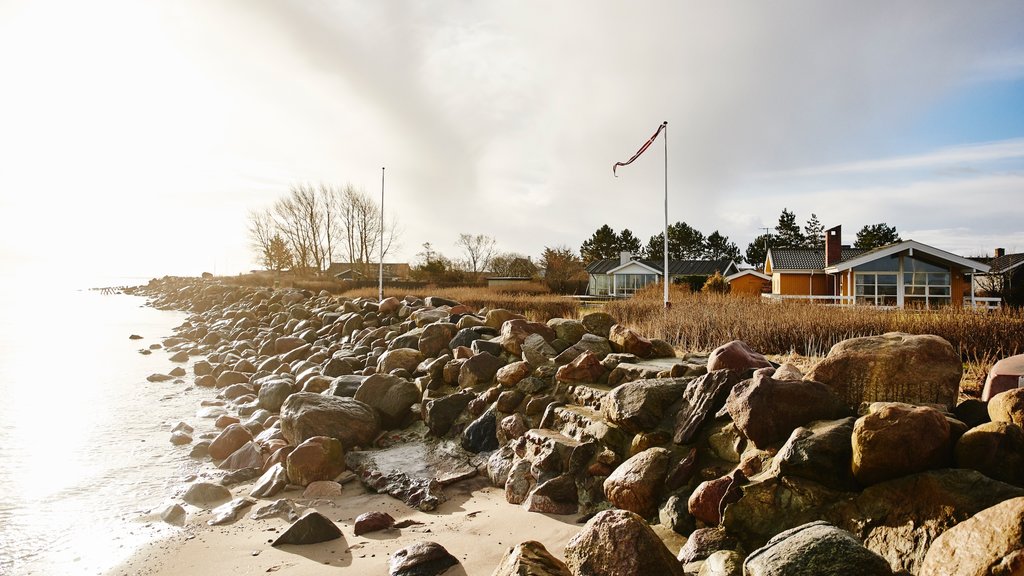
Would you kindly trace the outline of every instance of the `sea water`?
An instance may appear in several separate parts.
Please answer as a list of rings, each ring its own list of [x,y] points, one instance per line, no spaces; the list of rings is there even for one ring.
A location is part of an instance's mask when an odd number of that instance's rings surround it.
[[[169,336],[187,315],[150,308],[142,297],[108,294],[69,285],[35,287],[9,281],[0,286],[0,575],[100,574],[120,562],[142,544],[174,530],[153,517],[198,466],[188,455],[189,448],[170,445],[170,427],[180,419],[192,424],[201,393],[188,387],[192,381],[149,383],[145,377],[156,372],[167,373],[173,366],[162,349],[145,356],[138,351]],[[142,284],[143,279],[111,279],[119,284]],[[143,336],[141,340],[129,340],[131,333]]]

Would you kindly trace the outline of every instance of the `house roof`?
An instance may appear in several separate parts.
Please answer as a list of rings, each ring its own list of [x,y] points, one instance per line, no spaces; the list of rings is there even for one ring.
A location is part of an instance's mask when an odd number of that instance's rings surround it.
[[[1024,264],[1024,253],[1017,253],[1015,254],[1008,254],[990,259],[988,262],[990,268],[990,272],[1000,274]]]
[[[731,282],[743,276],[747,275],[751,275],[766,281],[770,281],[772,278],[768,275],[758,271],[754,269],[745,269],[747,270],[742,270],[725,277],[725,281]]]
[[[669,275],[680,275],[710,276],[717,272],[724,274],[736,269],[735,263],[727,259],[719,260],[669,260]],[[596,260],[586,267],[586,271],[590,274],[595,275],[612,273],[623,266],[618,258]],[[663,262],[652,260],[633,260],[629,263],[638,263],[661,275],[663,268]]]
[[[836,272],[846,270],[881,258],[890,256],[904,251],[915,252],[920,252],[942,261],[957,265],[962,268],[982,272],[988,272],[990,267],[980,262],[962,257],[946,251],[911,240],[880,247],[848,260],[845,259],[836,265],[828,267],[825,272]]]
[[[771,260],[771,271],[792,270],[821,270],[825,268],[825,248],[770,248],[768,256]],[[841,250],[840,263],[863,255],[870,250],[854,248],[844,246]]]

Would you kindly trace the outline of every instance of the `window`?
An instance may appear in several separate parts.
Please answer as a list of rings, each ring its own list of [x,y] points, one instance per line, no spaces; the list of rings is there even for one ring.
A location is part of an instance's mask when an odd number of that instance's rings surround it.
[[[605,296],[610,294],[611,288],[611,276],[604,274],[592,274],[590,276],[588,292],[591,295],[598,295]]]
[[[863,304],[883,306],[897,306],[898,274],[891,273],[855,272],[855,304]]]
[[[616,292],[619,295],[631,295],[657,280],[657,276],[653,274],[620,274],[615,276]]]
[[[910,257],[904,257],[904,279],[905,307],[928,308],[936,308],[951,305],[951,276],[948,269]]]

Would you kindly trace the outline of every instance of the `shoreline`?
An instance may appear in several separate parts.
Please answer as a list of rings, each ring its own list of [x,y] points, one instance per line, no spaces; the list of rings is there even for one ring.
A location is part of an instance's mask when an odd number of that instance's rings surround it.
[[[948,341],[935,336],[896,333],[846,340],[812,366],[773,362],[738,339],[720,346],[711,355],[681,354],[666,342],[646,338],[602,311],[536,323],[506,309],[477,309],[440,298],[339,298],[323,292],[228,287],[212,281],[174,279],[135,290],[154,308],[191,310],[188,320],[163,342],[176,374],[216,393],[188,425],[175,428],[171,441],[211,464],[177,494],[192,505],[163,510],[186,525],[176,537],[146,546],[108,575],[176,574],[180,571],[311,574],[327,566],[358,569],[360,574],[435,574],[513,576],[541,564],[543,576],[600,575],[737,576],[750,564],[800,566],[825,561],[838,571],[872,565],[872,575],[915,574],[932,559],[947,530],[989,508],[1024,500],[1024,470],[1002,472],[1002,459],[1023,454],[963,460],[960,439],[994,432],[980,400],[958,401],[963,365]],[[904,436],[872,445],[870,425],[934,445],[933,451],[906,455]],[[368,512],[390,515],[382,530],[355,535],[357,516]],[[299,508],[291,518],[257,518],[270,502]],[[306,543],[277,546],[276,539],[312,522],[320,527],[303,533]],[[423,572],[398,572],[390,563],[445,563]],[[818,545],[838,539],[845,548],[822,561]],[[773,549],[800,540],[781,560]],[[423,552],[424,541],[441,548]]]

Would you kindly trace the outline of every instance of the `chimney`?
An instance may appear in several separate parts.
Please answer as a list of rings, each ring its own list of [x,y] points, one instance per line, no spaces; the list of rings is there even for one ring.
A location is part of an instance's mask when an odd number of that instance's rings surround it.
[[[841,239],[841,225],[825,231],[825,268],[837,264],[841,261],[841,252],[842,248]]]
[[[632,259],[631,252],[627,251],[621,251],[620,254],[620,265],[628,264]]]
[[[1005,248],[995,248],[994,255],[997,258],[1004,256],[1005,256]]]

